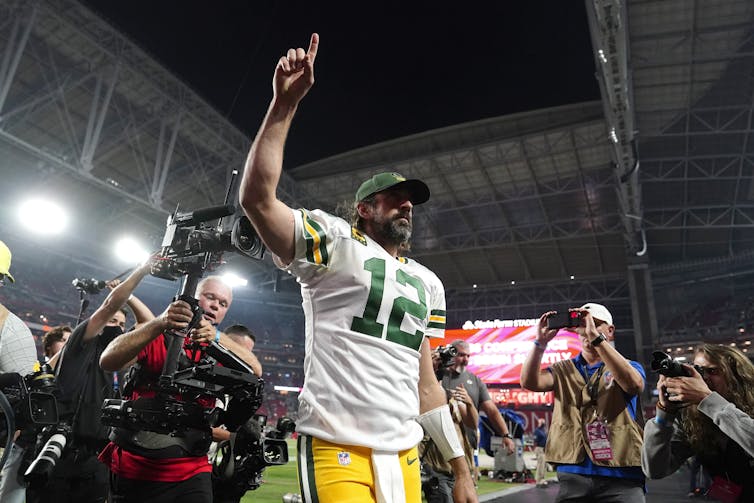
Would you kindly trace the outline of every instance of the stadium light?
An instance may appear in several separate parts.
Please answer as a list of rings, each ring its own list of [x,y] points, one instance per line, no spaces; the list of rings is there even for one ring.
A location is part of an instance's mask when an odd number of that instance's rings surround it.
[[[150,256],[150,253],[139,243],[134,239],[130,237],[124,237],[117,241],[114,250],[116,257],[123,262],[131,264],[140,264],[147,260]]]
[[[19,207],[18,212],[19,219],[23,226],[32,232],[38,234],[44,234],[48,235],[61,233],[66,229],[68,222],[68,216],[61,206],[47,199],[38,198],[35,198],[24,201]]]
[[[222,277],[222,279],[227,285],[232,287],[243,286],[247,286],[248,282],[247,280],[233,273],[225,273]]]

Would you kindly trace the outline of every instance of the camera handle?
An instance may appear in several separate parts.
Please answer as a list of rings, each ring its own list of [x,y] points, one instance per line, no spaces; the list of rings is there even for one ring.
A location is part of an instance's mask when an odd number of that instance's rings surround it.
[[[184,276],[184,280],[180,294],[173,300],[181,300],[189,304],[193,313],[193,317],[187,328],[180,332],[170,331],[166,331],[164,335],[170,336],[170,340],[168,344],[166,358],[163,367],[162,374],[159,379],[160,386],[164,388],[171,386],[178,367],[179,355],[182,350],[187,333],[199,323],[203,314],[203,310],[199,305],[198,301],[193,295],[203,272],[201,265]]]
[[[86,297],[86,293],[82,290],[80,290],[80,308],[76,324],[78,326],[83,320],[85,312],[90,302],[88,298]]]

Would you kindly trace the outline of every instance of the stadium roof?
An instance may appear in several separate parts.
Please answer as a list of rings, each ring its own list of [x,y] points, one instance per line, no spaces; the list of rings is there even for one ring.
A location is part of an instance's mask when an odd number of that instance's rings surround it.
[[[637,316],[637,311],[654,310],[655,301],[642,292],[643,271],[651,271],[654,281],[666,288],[719,271],[747,274],[746,262],[754,253],[754,149],[752,116],[754,91],[754,4],[746,0],[705,1],[667,0],[617,2],[592,0],[587,7],[601,100],[467,123],[389,141],[290,169],[283,177],[280,194],[287,203],[333,210],[336,201],[350,199],[357,183],[378,170],[393,170],[427,181],[433,198],[417,211],[412,255],[437,272],[447,287],[450,320],[529,317],[535,309],[589,299],[614,305],[619,323],[656,334],[657,318]],[[88,245],[81,254],[95,260],[111,234],[128,228],[145,236],[161,236],[166,216],[177,206],[193,209],[222,203],[232,171],[241,168],[249,146],[248,138],[208,105],[198,95],[110,25],[73,0],[0,0],[0,147],[4,203],[31,188],[38,193],[58,193],[77,203],[77,225],[57,250]],[[248,268],[268,285],[275,281],[271,263],[249,263]],[[3,204],[0,229],[12,239],[21,239],[10,225],[10,204]],[[658,299],[662,321],[673,307]]]

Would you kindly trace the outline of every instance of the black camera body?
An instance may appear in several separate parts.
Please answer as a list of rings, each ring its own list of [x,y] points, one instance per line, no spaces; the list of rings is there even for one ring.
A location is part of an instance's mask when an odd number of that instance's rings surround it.
[[[47,425],[55,425],[59,422],[57,402],[54,394],[57,390],[52,369],[46,364],[35,371],[24,376],[17,373],[8,373],[0,374],[0,391],[5,395],[13,410],[15,425],[16,429],[24,430],[32,428],[36,430],[40,430]]]
[[[27,487],[38,488],[45,486],[72,436],[72,430],[69,422],[59,417],[57,402],[57,387],[53,371],[48,364],[43,364],[35,371],[24,376],[14,373],[0,374],[0,390],[6,397],[12,409],[14,428],[22,432],[17,441],[29,446],[36,456],[22,476]]]
[[[458,351],[456,347],[448,345],[449,346],[439,346],[437,349],[440,359],[441,363],[440,364],[441,368],[449,367],[452,363],[453,358],[457,355]]]
[[[689,373],[680,360],[674,359],[669,355],[661,351],[654,351],[652,354],[652,358],[650,366],[652,370],[667,377],[689,377]],[[697,365],[693,365],[699,373],[703,375],[703,369]]]
[[[151,275],[165,279],[174,280],[184,275],[221,263],[222,252],[235,251],[250,258],[260,260],[264,257],[265,247],[246,216],[237,217],[229,230],[223,230],[221,226],[214,228],[207,226],[206,222],[235,214],[235,209],[231,204],[182,213],[176,212],[169,217],[159,256],[153,260]]]
[[[72,285],[77,289],[82,292],[94,295],[98,294],[101,291],[106,287],[105,281],[101,280],[97,280],[93,278],[89,279],[84,279],[76,278],[72,281]]]
[[[567,328],[574,328],[584,325],[582,312],[576,311],[565,311],[563,312],[557,312],[547,317],[547,329],[549,330]]]
[[[223,490],[230,486],[241,494],[247,491],[257,489],[261,483],[261,474],[266,466],[283,465],[288,463],[288,446],[285,440],[287,436],[295,430],[295,422],[287,416],[281,417],[278,421],[276,427],[265,432],[267,417],[262,415],[256,415],[247,421],[231,436],[231,440],[221,442],[218,446],[218,451],[213,460],[213,482]]]

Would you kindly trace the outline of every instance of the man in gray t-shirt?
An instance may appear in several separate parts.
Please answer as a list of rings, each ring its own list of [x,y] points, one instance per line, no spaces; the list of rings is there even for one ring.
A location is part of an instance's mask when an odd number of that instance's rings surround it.
[[[486,386],[481,379],[466,370],[469,360],[469,345],[464,339],[457,339],[450,344],[458,350],[451,365],[444,371],[441,381],[441,385],[450,392],[453,397],[461,401],[473,404],[477,410],[486,414],[497,434],[503,437],[503,441],[509,453],[513,452],[515,445],[506,425],[497,407],[491,398]],[[472,446],[476,449],[478,445],[478,434],[476,429],[466,428],[466,433]]]

